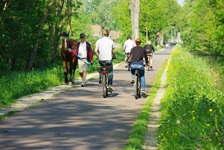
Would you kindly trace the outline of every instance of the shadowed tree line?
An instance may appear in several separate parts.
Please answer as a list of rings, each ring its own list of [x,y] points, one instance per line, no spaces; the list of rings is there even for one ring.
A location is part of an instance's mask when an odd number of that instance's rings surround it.
[[[78,1],[66,0],[37,0],[33,1],[29,0],[2,0],[0,3],[0,34],[1,47],[0,52],[0,66],[1,70],[30,70],[33,68],[39,68],[50,64],[59,58],[58,51],[60,36],[60,32],[64,30],[69,31],[71,16],[75,16],[75,11],[72,11],[71,8],[75,10],[79,7],[80,3]]]

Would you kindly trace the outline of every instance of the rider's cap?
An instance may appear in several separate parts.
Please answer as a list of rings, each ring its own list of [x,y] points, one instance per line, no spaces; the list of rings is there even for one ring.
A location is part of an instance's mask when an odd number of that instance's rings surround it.
[[[83,33],[81,33],[80,36],[80,38],[85,38],[85,34]]]
[[[127,39],[131,39],[131,36],[128,36]]]

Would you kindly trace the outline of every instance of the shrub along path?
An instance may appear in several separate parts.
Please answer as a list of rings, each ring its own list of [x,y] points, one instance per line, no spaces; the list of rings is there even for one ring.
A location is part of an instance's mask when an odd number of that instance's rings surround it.
[[[123,64],[116,67],[114,71],[114,93],[107,98],[103,98],[102,93],[102,88],[98,84],[98,74],[94,74],[97,76],[92,76],[86,85],[86,87],[82,87],[78,84],[69,88],[62,86],[57,87],[53,90],[44,91],[46,98],[40,92],[33,97],[31,96],[23,100],[21,107],[17,106],[18,109],[24,106],[25,110],[17,113],[12,116],[0,121],[0,149],[73,149],[93,150],[106,149],[122,149],[127,142],[128,136],[134,122],[139,113],[146,102],[148,98],[143,98],[136,100],[133,95],[134,93],[132,85],[129,83],[130,79],[130,73]],[[164,60],[168,58],[172,50],[163,50],[158,52],[154,56],[154,71],[146,71],[146,90],[149,91],[153,84],[157,74]],[[23,105],[34,99],[36,99],[33,106],[27,108]],[[8,111],[7,109],[3,110],[0,110],[2,114]],[[41,100],[38,104],[37,102]]]

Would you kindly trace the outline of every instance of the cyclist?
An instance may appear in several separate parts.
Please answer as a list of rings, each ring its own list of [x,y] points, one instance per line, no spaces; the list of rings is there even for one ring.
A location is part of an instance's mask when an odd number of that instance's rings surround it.
[[[111,66],[111,71],[109,72],[108,83],[108,91],[111,92],[113,91],[112,85],[113,83],[113,65],[112,60],[114,56],[115,58],[114,42],[108,37],[109,35],[109,31],[107,30],[103,30],[102,32],[103,38],[97,40],[95,50],[95,54],[98,58],[100,66],[102,66],[102,62],[104,62],[106,61],[108,66]],[[99,82],[101,85],[101,74],[100,72],[99,78]]]
[[[141,82],[141,87],[142,95],[147,96],[147,94],[145,90],[145,73],[143,60],[145,57],[146,63],[148,66],[148,61],[146,53],[146,50],[142,47],[140,46],[141,42],[142,41],[138,38],[135,40],[136,46],[132,48],[130,53],[131,55],[130,65],[131,71],[131,77],[132,77],[131,81],[132,85],[135,81],[134,79],[135,73],[135,69],[139,69],[140,78]]]
[[[152,60],[154,51],[155,51],[153,45],[152,47],[151,41],[147,41],[146,45],[144,47],[146,50],[147,56],[148,54],[150,67],[152,69],[153,68],[152,64]]]
[[[128,36],[126,41],[124,42],[123,49],[125,53],[126,57],[125,58],[125,63],[126,63],[125,67],[129,66],[128,65],[127,60],[129,55],[129,57],[130,57],[129,53],[130,55],[130,50],[135,46],[135,42],[131,39],[131,36]]]

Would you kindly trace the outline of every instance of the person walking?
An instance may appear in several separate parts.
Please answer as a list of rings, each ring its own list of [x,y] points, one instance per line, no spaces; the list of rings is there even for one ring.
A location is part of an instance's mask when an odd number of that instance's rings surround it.
[[[147,94],[145,90],[145,76],[144,63],[143,59],[145,58],[147,66],[148,65],[148,61],[145,48],[144,48],[140,46],[141,42],[142,41],[138,38],[135,40],[136,46],[131,49],[130,53],[131,57],[130,61],[131,75],[131,83],[133,84],[135,82],[134,78],[135,74],[135,70],[138,69],[139,69],[140,78],[141,82],[141,89],[142,87],[141,91],[142,95],[147,96]]]
[[[78,42],[77,47],[78,53],[77,51],[78,57],[81,59],[78,59],[78,63],[79,73],[82,81],[81,86],[84,87],[85,87],[87,71],[88,67],[87,61],[88,62],[92,63],[93,55],[92,49],[90,43],[86,41],[86,35],[83,33],[81,33],[80,36],[80,42]]]
[[[114,42],[108,37],[109,35],[109,31],[107,30],[103,30],[102,33],[103,37],[101,39],[97,40],[95,50],[95,54],[98,58],[98,59],[100,66],[102,66],[102,62],[106,62],[107,65],[112,67],[109,73],[108,82],[108,91],[111,92],[113,91],[112,85],[113,83],[113,65],[112,60],[115,55],[114,44]],[[101,85],[101,74],[100,72],[99,78],[99,82]]]
[[[151,45],[151,41],[147,41],[146,45],[144,47],[146,51],[147,55],[149,59],[148,58],[149,62],[149,65],[151,66],[149,66],[152,70],[153,66],[152,64],[153,60],[152,62],[153,55],[155,51],[155,50],[152,44]]]
[[[124,42],[123,49],[125,53],[125,63],[126,63],[125,67],[129,67],[127,66],[129,65],[127,61],[130,56],[130,52],[133,47],[135,46],[135,42],[131,39],[131,36],[128,36],[126,41]]]

